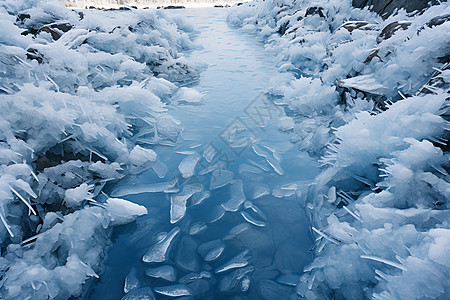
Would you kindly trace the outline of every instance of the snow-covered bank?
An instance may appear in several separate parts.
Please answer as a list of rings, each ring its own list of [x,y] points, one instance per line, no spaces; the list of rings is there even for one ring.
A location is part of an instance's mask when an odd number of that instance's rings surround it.
[[[145,208],[124,200],[109,198],[101,193],[105,184],[152,167],[156,170],[161,164],[153,147],[173,143],[181,129],[181,124],[168,114],[164,100],[178,91],[178,82],[192,81],[198,77],[198,67],[184,58],[180,52],[192,48],[190,36],[194,29],[177,19],[173,20],[154,10],[137,10],[110,12],[94,11],[75,11],[65,8],[57,1],[8,1],[3,1],[0,7],[0,104],[0,219],[1,270],[0,297],[7,299],[65,299],[81,296],[85,285],[100,272],[105,253],[110,243],[109,236],[112,226],[127,223],[148,212]]]
[[[118,9],[127,7],[134,6],[138,8],[161,8],[165,7],[182,8],[190,8],[213,7],[221,7],[230,6],[238,2],[238,0],[62,0],[64,4],[68,7],[72,7],[81,8],[91,7],[107,9]]]
[[[297,286],[297,293],[309,299],[444,299],[449,294],[450,258],[449,198],[450,190],[448,141],[449,135],[448,110],[450,37],[449,4],[445,3],[432,7],[419,14],[407,14],[404,10],[384,20],[368,10],[352,8],[351,1],[255,1],[233,8],[228,22],[245,30],[258,32],[270,52],[277,56],[280,64],[280,76],[274,78],[267,91],[279,97],[278,103],[284,106],[290,118],[281,120],[280,127],[292,133],[292,139],[299,147],[322,159],[325,167],[309,190],[306,206],[311,218],[311,232],[317,238],[314,262],[304,270],[304,274]]]

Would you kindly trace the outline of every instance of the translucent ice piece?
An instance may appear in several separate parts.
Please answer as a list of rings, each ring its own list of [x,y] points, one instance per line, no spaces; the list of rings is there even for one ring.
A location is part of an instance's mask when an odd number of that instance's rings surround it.
[[[168,233],[166,237],[154,245],[143,257],[143,261],[149,263],[163,262],[166,261],[167,255],[168,250],[173,240],[179,232],[181,230],[177,227],[175,227]]]
[[[194,175],[194,173],[195,167],[200,158],[198,155],[191,155],[186,157],[185,157],[179,165],[178,168],[183,178],[188,178]]]
[[[211,190],[219,188],[231,183],[231,182],[233,178],[233,172],[226,170],[216,170],[212,173],[211,178],[210,188]]]
[[[217,269],[214,273],[219,273],[224,272],[231,269],[244,267],[248,265],[248,259],[249,259],[246,255],[248,254],[248,250],[245,250],[233,258],[225,264]]]
[[[140,283],[136,275],[136,269],[134,268],[132,268],[127,276],[126,275],[124,287],[124,292],[127,293],[132,290],[138,288],[140,285]]]
[[[176,280],[176,273],[175,269],[172,266],[166,265],[160,267],[147,269],[146,274],[147,276],[155,278],[159,278],[172,282]]]
[[[265,227],[266,225],[266,223],[262,221],[257,219],[251,215],[247,212],[246,211],[242,211],[241,214],[245,220],[251,224],[252,224],[259,227]]]
[[[112,197],[122,197],[127,195],[131,195],[145,193],[154,193],[158,192],[171,193],[178,192],[178,189],[171,187],[169,182],[165,182],[161,183],[149,184],[139,186],[131,185],[123,186],[118,188],[114,190],[111,194]]]
[[[230,187],[230,199],[226,202],[220,205],[227,211],[231,211],[234,212],[238,210],[242,204],[246,200],[245,195],[243,189],[243,182],[240,180],[236,180]]]
[[[122,297],[122,300],[154,300],[156,299],[154,294],[151,288],[149,287],[144,287],[142,288],[134,289]]]
[[[173,297],[190,296],[193,294],[190,290],[186,285],[182,284],[178,284],[176,285],[160,287],[156,287],[154,288],[155,292],[156,292],[163,295]]]
[[[219,283],[219,290],[222,292],[230,292],[238,287],[239,283],[247,274],[251,273],[255,270],[254,269],[251,265],[247,267],[238,269],[223,277]]]

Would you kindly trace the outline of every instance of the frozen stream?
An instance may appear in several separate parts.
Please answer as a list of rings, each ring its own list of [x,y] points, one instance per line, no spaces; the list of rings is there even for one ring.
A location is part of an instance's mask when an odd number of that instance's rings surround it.
[[[186,289],[197,299],[264,299],[286,299],[294,290],[294,286],[304,266],[311,261],[311,243],[307,220],[301,205],[301,192],[318,172],[316,164],[289,142],[289,134],[281,133],[276,127],[277,119],[285,113],[260,93],[277,70],[270,57],[255,37],[227,26],[225,9],[206,8],[169,11],[187,17],[200,32],[196,41],[204,47],[191,53],[192,57],[208,65],[197,82],[193,87],[204,94],[203,102],[198,104],[169,103],[170,113],[184,125],[184,132],[175,144],[155,149],[167,169],[160,165],[154,166],[159,176],[152,170],[130,179],[108,192],[146,206],[150,213],[131,225],[121,227],[116,231],[103,274],[88,296],[89,299],[120,299],[124,294],[124,280],[132,269],[141,287],[152,287],[158,300],[167,298],[160,293],[171,294],[172,288],[161,288],[180,284],[177,291],[187,294]],[[165,258],[150,249],[163,248],[169,244]],[[160,182],[165,186],[165,192],[148,192],[149,189],[162,190],[154,184]],[[191,273],[201,274],[201,279],[184,277]],[[236,264],[227,264],[239,254],[243,254]],[[147,192],[125,196],[127,190],[135,193],[147,188]],[[184,213],[184,202],[187,207]]]

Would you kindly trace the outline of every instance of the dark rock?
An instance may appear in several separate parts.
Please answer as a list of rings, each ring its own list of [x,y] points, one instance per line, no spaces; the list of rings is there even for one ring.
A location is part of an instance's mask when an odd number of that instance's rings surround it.
[[[182,6],[177,6],[172,5],[164,7],[164,9],[183,9],[186,7]]]
[[[58,23],[48,24],[40,28],[38,32],[45,32],[50,33],[52,37],[54,40],[58,40],[62,35],[64,33],[68,31],[74,26],[67,22],[60,22],[62,23]]]
[[[368,63],[370,62],[376,57],[380,58],[378,54],[380,49],[376,49],[372,51],[365,60],[364,63]]]
[[[309,7],[306,12],[305,15],[305,17],[312,15],[318,15],[323,18],[325,17],[324,13],[323,12],[323,8],[321,7]]]
[[[352,3],[353,7],[361,8],[365,7],[370,9],[385,18],[393,14],[394,11],[400,9],[404,8],[407,12],[420,11],[426,8],[430,5],[435,5],[441,2],[446,2],[446,0],[442,1],[434,0],[376,0],[353,0]]]
[[[428,22],[427,21],[426,25],[431,28],[437,26],[441,25],[450,20],[450,14],[446,14],[448,15],[444,15],[438,16],[432,19]]]
[[[21,21],[22,23],[25,19],[29,19],[31,17],[30,15],[25,13],[20,13],[22,14],[18,14],[17,19],[17,21]]]
[[[396,21],[385,26],[380,34],[377,38],[377,43],[379,43],[390,38],[399,30],[406,30],[411,24],[411,22],[405,21]]]
[[[287,22],[286,22],[281,25],[280,26],[277,32],[281,35],[284,35],[288,28],[289,22],[288,20]]]
[[[27,48],[27,55],[26,53],[27,58],[31,60],[35,60],[39,63],[42,63],[44,59],[44,57],[38,50],[33,48],[29,48],[28,50]]]
[[[345,23],[338,28],[338,30],[342,28],[345,28],[347,31],[352,32],[355,30],[360,28],[369,24],[368,22],[364,21],[350,21]]]

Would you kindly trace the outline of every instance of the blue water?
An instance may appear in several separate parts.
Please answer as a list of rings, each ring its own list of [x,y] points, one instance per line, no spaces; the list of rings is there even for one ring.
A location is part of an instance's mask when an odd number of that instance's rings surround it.
[[[175,284],[162,279],[155,279],[145,275],[147,268],[165,265],[175,267],[178,279],[191,272],[209,271],[213,277],[208,279],[202,279],[187,284],[196,299],[272,299],[271,290],[280,293],[295,291],[293,287],[279,282],[280,290],[266,285],[267,281],[282,282],[283,274],[295,279],[300,275],[304,266],[311,262],[309,227],[302,205],[302,193],[318,172],[316,163],[289,141],[289,135],[276,129],[277,118],[284,115],[283,109],[275,105],[261,93],[277,70],[270,56],[255,36],[229,27],[226,22],[226,9],[190,9],[167,12],[185,17],[200,31],[195,41],[203,47],[188,54],[192,58],[206,65],[200,79],[193,86],[205,95],[203,103],[196,105],[169,103],[170,114],[182,122],[184,129],[175,146],[160,147],[155,149],[168,171],[164,178],[160,178],[151,170],[122,182],[121,186],[140,186],[157,182],[175,182],[180,191],[188,184],[202,185],[205,190],[209,190],[212,173],[200,172],[205,169],[216,170],[214,181],[228,170],[233,173],[233,183],[210,191],[211,196],[198,205],[192,207],[189,199],[185,216],[175,224],[170,223],[170,195],[163,193],[145,193],[122,197],[148,207],[149,214],[138,219],[135,223],[118,228],[114,234],[112,247],[108,253],[104,270],[99,281],[92,289],[88,299],[120,299],[124,294],[123,289],[125,277],[135,267],[141,287],[157,287]],[[220,283],[231,271],[215,274],[215,270],[244,250],[248,250],[249,263],[254,269],[250,276],[250,289],[244,292],[239,287],[225,292],[220,291]],[[142,257],[158,240],[162,232],[168,232],[176,226],[181,230],[174,240],[165,263],[150,264],[142,262]],[[227,212],[216,222],[210,223],[225,202],[229,200],[231,187],[237,185],[241,179],[247,201],[237,212]],[[218,260],[206,262],[196,250],[199,245],[218,239],[226,246]],[[197,164],[194,175],[187,179],[179,175],[178,164],[194,151],[202,158]],[[189,235],[190,227],[197,222],[206,225],[206,230],[198,235]],[[240,224],[247,224],[248,228],[235,236],[226,238],[232,228]],[[244,219],[241,210],[266,226],[255,226]],[[267,195],[251,200],[257,189],[271,191]],[[261,154],[270,156],[273,166]],[[156,294],[157,300],[166,298]]]

